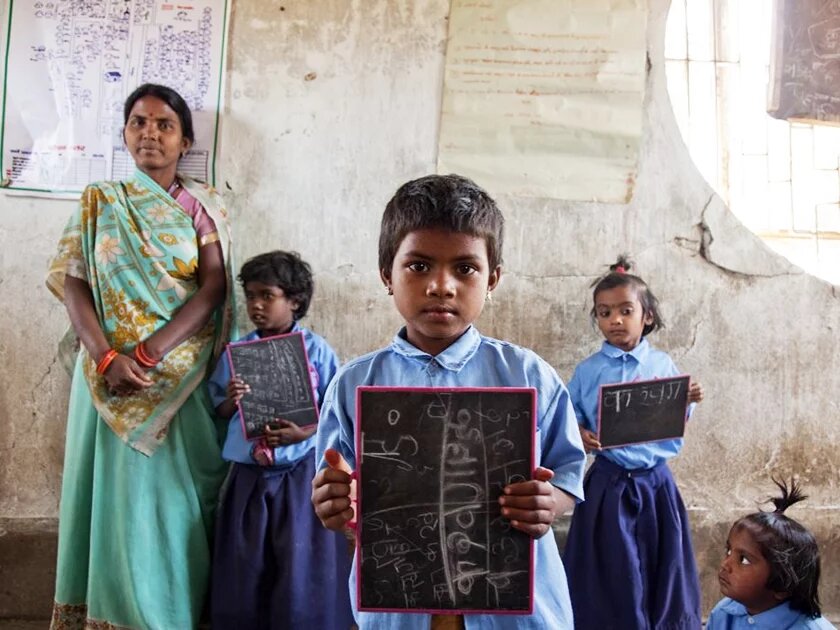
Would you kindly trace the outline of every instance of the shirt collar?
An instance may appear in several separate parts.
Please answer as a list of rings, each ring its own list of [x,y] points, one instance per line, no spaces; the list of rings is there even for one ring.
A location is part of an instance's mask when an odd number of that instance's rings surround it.
[[[755,615],[750,615],[743,604],[728,598],[727,601],[721,607],[728,615],[739,617],[749,617],[754,621],[750,625],[757,630],[775,630],[789,627],[800,617],[802,613],[791,609],[789,603],[785,602],[775,607]]]
[[[481,341],[481,334],[471,325],[456,341],[442,352],[435,356],[430,355],[416,347],[407,340],[405,326],[394,337],[391,346],[392,350],[398,354],[407,358],[417,359],[428,362],[433,360],[445,369],[457,372],[470,360],[477,350]]]
[[[242,339],[243,341],[248,340],[248,341],[258,339],[260,338],[259,332],[257,329],[253,329],[247,336]],[[302,329],[298,321],[294,321],[292,328],[285,334],[290,334],[294,333],[301,332]]]
[[[646,339],[642,338],[639,344],[629,352],[623,350],[605,341],[602,344],[600,352],[605,355],[611,358],[620,358],[626,355],[633,357],[639,364],[644,364],[650,353],[650,345]]]

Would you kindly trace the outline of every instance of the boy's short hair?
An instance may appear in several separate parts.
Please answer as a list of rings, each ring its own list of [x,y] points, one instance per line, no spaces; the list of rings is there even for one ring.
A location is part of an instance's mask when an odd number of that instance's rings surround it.
[[[429,175],[403,184],[387,204],[382,218],[379,242],[379,269],[389,275],[399,246],[409,232],[424,229],[441,229],[457,233],[465,233],[485,240],[490,271],[502,264],[504,218],[493,199],[484,190],[469,179],[455,174],[445,175]]]
[[[255,281],[282,289],[286,297],[298,303],[298,307],[293,316],[295,321],[302,319],[307,313],[314,290],[314,282],[310,265],[302,260],[298,253],[277,250],[255,256],[244,263],[237,278],[243,288],[248,282]]]

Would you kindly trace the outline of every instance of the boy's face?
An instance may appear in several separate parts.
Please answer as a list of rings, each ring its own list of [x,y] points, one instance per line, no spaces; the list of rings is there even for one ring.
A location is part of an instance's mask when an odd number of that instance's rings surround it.
[[[626,285],[604,290],[598,292],[595,299],[595,315],[598,326],[607,341],[614,346],[628,352],[635,348],[640,342],[645,325],[649,325],[654,321],[651,314],[645,313],[633,287]]]
[[[263,336],[268,336],[287,333],[292,327],[294,323],[294,314],[298,307],[298,303],[286,297],[284,291],[279,287],[262,283],[258,281],[247,281],[244,286],[244,290],[248,315],[250,319]]]
[[[774,592],[766,587],[770,576],[770,565],[763,555],[760,548],[749,531],[744,528],[733,529],[729,532],[725,555],[719,570],[718,577],[722,594],[744,605],[752,616],[776,606],[787,598],[787,594]]]
[[[485,239],[466,234],[437,229],[423,229],[407,233],[399,246],[390,272],[381,271],[382,280],[393,292],[395,304],[406,323],[408,341],[430,355],[437,355],[458,339],[480,315],[488,292],[495,288],[500,278],[501,266],[490,270]]]

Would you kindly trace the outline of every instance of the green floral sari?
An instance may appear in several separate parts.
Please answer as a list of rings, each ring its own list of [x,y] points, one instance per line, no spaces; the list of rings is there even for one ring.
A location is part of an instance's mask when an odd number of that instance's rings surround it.
[[[219,196],[209,187],[184,177],[181,184],[201,203],[218,228],[199,241],[191,218],[169,194],[139,171],[126,182],[101,182],[88,187],[64,232],[47,278],[48,288],[62,301],[66,274],[83,279],[90,285],[99,322],[112,348],[125,354],[169,321],[198,290],[197,265],[199,248],[218,239],[224,252],[228,300],[200,331],[170,351],[160,364],[147,373],[154,385],[130,397],[111,396],[91,357],[82,348],[76,359],[69,407],[59,526],[59,550],[53,628],[191,628],[197,624],[207,585],[210,543],[217,492],[227,470],[220,453],[217,427],[204,383],[210,365],[230,336],[233,283],[228,220]]]

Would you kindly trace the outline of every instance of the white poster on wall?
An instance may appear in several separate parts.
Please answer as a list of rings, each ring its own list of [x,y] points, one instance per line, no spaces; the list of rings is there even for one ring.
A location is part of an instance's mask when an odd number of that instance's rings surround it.
[[[214,184],[228,6],[227,0],[188,0],[180,2],[153,0],[10,0],[0,149],[4,187],[6,191],[51,196],[76,196],[91,181],[127,178],[134,170],[133,162],[122,141],[123,103],[134,88],[145,82],[162,83],[181,93],[192,111],[196,142],[182,161],[180,171]]]
[[[629,202],[634,188],[641,135],[646,71],[646,0],[453,0],[450,14],[438,161],[438,173],[454,172],[471,177],[494,194],[610,202]]]

